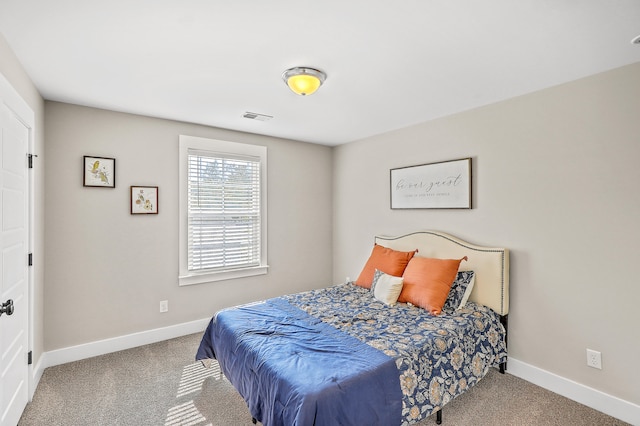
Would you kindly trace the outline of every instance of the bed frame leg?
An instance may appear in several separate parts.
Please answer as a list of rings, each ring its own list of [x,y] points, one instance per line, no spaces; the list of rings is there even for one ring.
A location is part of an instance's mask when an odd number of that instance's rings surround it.
[[[437,410],[436,417],[436,424],[440,425],[441,423],[442,425],[442,409],[438,411]]]
[[[507,346],[508,342],[508,315],[501,315],[500,317],[500,321],[503,326],[504,326],[505,330],[505,346]],[[499,364],[499,370],[501,374],[505,374],[505,373],[507,369],[507,363],[505,360],[505,362]]]
[[[253,424],[257,424],[257,419],[252,417],[252,422]]]
[[[501,315],[500,317],[500,321],[503,326],[505,330],[505,346],[508,346],[508,314],[506,315]]]

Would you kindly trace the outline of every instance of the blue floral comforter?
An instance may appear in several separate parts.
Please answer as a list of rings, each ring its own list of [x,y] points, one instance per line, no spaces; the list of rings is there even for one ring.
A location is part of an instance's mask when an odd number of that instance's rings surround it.
[[[196,359],[217,358],[225,374],[244,397],[253,415],[267,424],[332,424],[336,423],[308,420],[315,415],[321,416],[324,403],[310,405],[318,414],[310,413],[307,395],[295,400],[312,379],[330,384],[313,397],[332,399],[340,403],[340,424],[362,424],[363,417],[377,410],[387,420],[366,422],[370,424],[411,424],[420,421],[471,387],[485,375],[491,367],[506,361],[505,332],[497,314],[488,308],[470,302],[462,309],[435,317],[424,310],[407,304],[399,304],[389,307],[374,299],[370,291],[351,284],[342,285],[280,297],[257,304],[221,311],[212,320],[202,340]],[[295,417],[283,412],[282,401],[294,407]],[[354,392],[346,392],[344,383],[352,383]],[[258,377],[257,370],[267,370],[266,375]],[[280,412],[263,412],[279,407]],[[295,357],[284,355],[293,350]]]
[[[496,367],[507,359],[504,329],[497,314],[487,307],[469,302],[465,307],[454,312],[444,312],[438,317],[433,316],[423,309],[407,304],[398,303],[390,307],[374,299],[369,290],[350,284],[344,284],[287,296],[283,298],[305,312],[379,350],[396,360],[403,397],[402,410],[402,425],[415,423],[435,412],[455,397],[463,393],[486,375],[490,367]]]

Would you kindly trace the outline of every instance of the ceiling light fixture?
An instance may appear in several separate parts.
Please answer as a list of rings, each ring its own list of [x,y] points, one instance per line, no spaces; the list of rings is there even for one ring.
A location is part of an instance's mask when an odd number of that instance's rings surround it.
[[[635,37],[631,40],[632,45],[633,44],[640,44],[640,35],[639,35]]]
[[[282,76],[284,81],[293,92],[299,95],[304,96],[313,94],[323,83],[326,79],[326,74],[319,70],[307,67],[295,67],[285,71]]]

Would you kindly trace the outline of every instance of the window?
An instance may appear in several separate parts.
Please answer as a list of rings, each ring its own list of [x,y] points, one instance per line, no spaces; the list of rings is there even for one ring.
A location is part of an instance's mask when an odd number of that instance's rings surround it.
[[[187,285],[263,274],[267,273],[266,254],[266,147],[180,135],[180,268],[179,285]]]

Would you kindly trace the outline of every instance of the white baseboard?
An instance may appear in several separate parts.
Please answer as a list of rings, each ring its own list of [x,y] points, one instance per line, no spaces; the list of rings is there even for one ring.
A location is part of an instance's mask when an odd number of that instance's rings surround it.
[[[633,425],[640,426],[640,406],[557,375],[513,358],[508,358],[508,373],[556,393],[587,406]]]
[[[198,320],[166,327],[149,330],[74,346],[46,352],[41,356],[40,361],[34,373],[34,379],[36,374],[43,375],[36,370],[42,370],[49,367],[127,349],[204,331],[210,320],[209,318]]]
[[[31,376],[29,380],[29,391],[28,397],[30,402],[31,402],[35,393],[38,384],[44,372],[44,368],[42,363],[44,356],[41,356],[38,363],[36,365],[32,365],[29,373]]]
[[[45,352],[41,355],[37,364],[30,371],[31,376],[29,386],[29,401],[31,401],[41,378],[46,368],[66,363],[136,347],[204,331],[209,323],[210,318],[198,320],[166,327],[154,329],[117,337],[88,343],[71,347]]]

